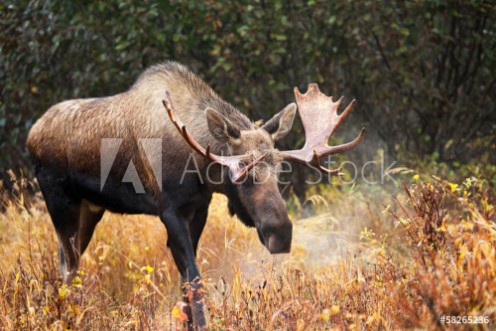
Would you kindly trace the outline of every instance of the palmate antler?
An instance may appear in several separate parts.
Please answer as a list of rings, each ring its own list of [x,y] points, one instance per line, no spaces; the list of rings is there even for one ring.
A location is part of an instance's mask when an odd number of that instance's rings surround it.
[[[363,127],[357,138],[350,142],[341,145],[333,146],[328,146],[327,142],[330,136],[334,133],[336,129],[353,108],[355,101],[354,99],[342,113],[338,116],[337,111],[342,102],[343,96],[335,102],[329,97],[320,92],[317,84],[311,83],[306,94],[301,94],[295,86],[294,91],[298,106],[298,110],[305,130],[305,144],[303,148],[299,150],[281,151],[281,156],[286,160],[290,160],[309,165],[329,174],[340,175],[340,169],[331,170],[320,165],[320,158],[326,156],[343,152],[351,149],[358,145],[364,138],[365,130]]]
[[[166,99],[162,101],[163,104],[171,120],[188,144],[196,151],[208,159],[214,162],[229,167],[233,183],[241,183],[250,170],[263,160],[268,153],[268,151],[253,161],[251,156],[247,155],[225,156],[221,156],[214,154],[209,151],[209,145],[206,149],[201,146],[188,132],[185,125],[175,116],[174,107],[170,98],[170,94],[166,90]],[[241,164],[245,164],[249,163],[244,166],[240,166]]]

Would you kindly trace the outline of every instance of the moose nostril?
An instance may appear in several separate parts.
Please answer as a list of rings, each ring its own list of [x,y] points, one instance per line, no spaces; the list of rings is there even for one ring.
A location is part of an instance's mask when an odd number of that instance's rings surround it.
[[[272,234],[267,237],[266,244],[266,246],[270,253],[273,254],[285,253],[289,253],[291,249],[291,236],[277,236]]]

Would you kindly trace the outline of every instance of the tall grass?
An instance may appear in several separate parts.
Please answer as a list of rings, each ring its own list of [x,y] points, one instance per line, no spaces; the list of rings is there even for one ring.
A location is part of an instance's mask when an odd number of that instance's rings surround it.
[[[434,178],[422,179],[416,176],[403,190],[393,195],[377,189],[356,188],[347,193],[332,190],[310,198],[309,203],[321,204],[321,212],[315,217],[294,220],[294,236],[292,254],[273,258],[261,245],[254,230],[245,227],[227,213],[225,196],[215,196],[210,208],[208,222],[200,244],[198,260],[205,286],[210,327],[215,330],[298,330],[425,329],[471,327],[489,330],[496,328],[496,232],[494,196],[482,179],[469,179],[458,185]],[[182,329],[183,322],[178,275],[170,253],[166,248],[166,230],[157,218],[145,216],[128,216],[106,213],[82,259],[81,270],[71,286],[61,285],[58,269],[57,242],[49,216],[39,195],[26,201],[20,193],[16,198],[7,199],[0,220],[0,329],[21,330],[131,330]],[[487,316],[490,323],[454,325],[441,322],[442,316]]]

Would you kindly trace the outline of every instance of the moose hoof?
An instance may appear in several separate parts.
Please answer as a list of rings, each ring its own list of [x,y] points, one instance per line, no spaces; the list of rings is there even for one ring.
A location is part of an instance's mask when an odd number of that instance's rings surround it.
[[[193,328],[196,330],[204,330],[208,329],[208,326],[205,317],[204,311],[204,307],[202,303],[193,303],[191,309],[192,310]]]

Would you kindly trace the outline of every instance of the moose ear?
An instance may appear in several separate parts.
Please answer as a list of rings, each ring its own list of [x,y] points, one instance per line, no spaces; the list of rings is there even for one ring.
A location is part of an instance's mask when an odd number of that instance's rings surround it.
[[[296,112],[297,107],[295,103],[290,103],[292,104],[287,105],[283,110],[278,113],[261,127],[268,132],[272,137],[275,141],[280,139],[284,137],[292,128]]]
[[[208,107],[205,111],[205,115],[207,119],[207,122],[210,133],[219,141],[225,143],[235,144],[239,142],[240,136],[240,130],[227,118],[212,108]]]

